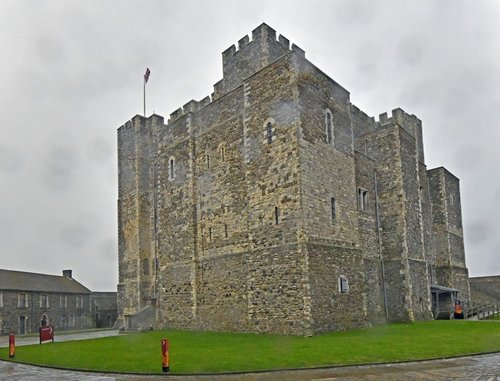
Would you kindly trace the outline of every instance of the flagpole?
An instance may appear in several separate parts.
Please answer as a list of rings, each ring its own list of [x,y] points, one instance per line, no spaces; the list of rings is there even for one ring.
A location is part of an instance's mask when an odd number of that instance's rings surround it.
[[[146,84],[148,81],[150,75],[150,71],[149,68],[146,68],[146,71],[144,75],[143,92],[143,101],[144,99],[143,109],[144,117],[146,117]]]

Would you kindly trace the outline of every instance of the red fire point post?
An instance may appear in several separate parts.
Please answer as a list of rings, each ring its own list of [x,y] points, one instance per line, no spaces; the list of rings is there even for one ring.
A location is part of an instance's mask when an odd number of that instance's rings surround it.
[[[10,334],[9,337],[9,357],[11,358],[15,357],[15,336],[14,334]]]
[[[162,354],[162,371],[166,373],[169,372],[169,344],[168,339],[163,339],[161,340]]]

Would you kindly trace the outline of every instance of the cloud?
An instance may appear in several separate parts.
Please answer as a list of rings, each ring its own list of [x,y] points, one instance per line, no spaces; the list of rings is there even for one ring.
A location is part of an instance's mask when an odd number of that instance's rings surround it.
[[[500,6],[497,2],[441,1],[360,1],[221,1],[115,1],[3,0],[0,15],[0,43],[2,47],[0,86],[0,164],[1,188],[0,245],[3,267],[60,273],[59,266],[72,267],[79,280],[92,289],[113,289],[117,282],[117,211],[116,129],[134,115],[142,112],[142,75],[147,65],[153,71],[147,89],[147,109],[165,116],[191,99],[201,99],[213,91],[212,85],[222,77],[220,53],[264,21],[303,48],[311,61],[350,92],[352,102],[374,117],[399,106],[423,120],[427,163],[430,168],[443,164],[461,179],[463,209],[468,264],[472,275],[485,275],[490,271],[500,272],[492,263],[499,263],[494,232],[500,230],[498,199],[500,180],[494,174],[500,164],[497,145],[500,138],[496,111],[500,102]]]

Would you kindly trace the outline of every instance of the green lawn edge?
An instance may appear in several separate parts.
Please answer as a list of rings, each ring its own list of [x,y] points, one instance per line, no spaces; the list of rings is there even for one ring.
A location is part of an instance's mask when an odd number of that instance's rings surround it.
[[[368,364],[413,361],[496,352],[500,352],[500,325],[498,321],[431,321],[414,323],[396,323],[349,331],[328,333],[310,337],[263,334],[201,332],[169,330],[144,332],[89,340],[53,343],[16,347],[15,362],[67,369],[118,373],[161,374],[161,338],[168,338],[170,343],[170,368],[172,374],[231,373]],[[0,348],[0,359],[8,360],[8,348]]]

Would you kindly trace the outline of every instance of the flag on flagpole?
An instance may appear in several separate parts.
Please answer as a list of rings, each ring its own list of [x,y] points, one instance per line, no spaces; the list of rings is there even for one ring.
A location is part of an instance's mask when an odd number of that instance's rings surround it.
[[[144,75],[144,79],[145,83],[147,83],[150,75],[150,69],[148,68],[146,68],[146,71]]]

